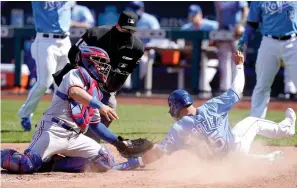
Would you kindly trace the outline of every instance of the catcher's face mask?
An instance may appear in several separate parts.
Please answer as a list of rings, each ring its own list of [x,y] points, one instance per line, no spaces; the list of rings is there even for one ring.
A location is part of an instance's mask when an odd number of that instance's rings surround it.
[[[107,53],[107,52],[100,48],[94,47],[85,46],[80,48],[81,56],[81,60],[83,65],[99,83],[105,83],[107,80],[110,70],[111,70],[110,59]]]

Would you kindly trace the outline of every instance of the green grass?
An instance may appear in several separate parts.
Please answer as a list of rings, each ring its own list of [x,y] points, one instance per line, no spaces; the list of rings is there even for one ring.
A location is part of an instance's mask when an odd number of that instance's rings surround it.
[[[155,141],[161,140],[169,129],[173,121],[168,114],[168,110],[165,106],[131,105],[123,105],[119,104],[117,111],[121,119],[112,123],[111,130],[119,135],[129,138],[146,137],[152,138],[156,137]],[[17,114],[19,107],[22,105],[23,101],[15,100],[1,100],[1,131],[2,143],[15,142],[17,143],[22,142],[30,142],[34,129],[30,132],[24,132],[20,124],[20,120]],[[248,115],[250,111],[237,109],[230,111],[229,116],[230,124],[233,125]],[[290,145],[297,146],[297,135],[296,137],[281,139],[274,139],[274,140],[257,137],[257,139],[263,139],[268,141],[268,144],[275,145]],[[41,101],[33,117],[33,125],[37,124],[44,110],[49,107],[49,102],[45,101]],[[267,119],[278,122],[282,120],[284,116],[284,111],[270,111],[267,116]]]

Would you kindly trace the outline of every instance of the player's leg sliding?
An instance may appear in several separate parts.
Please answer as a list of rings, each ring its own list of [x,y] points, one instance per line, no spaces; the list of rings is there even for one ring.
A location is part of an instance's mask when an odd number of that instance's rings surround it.
[[[234,134],[237,141],[239,151],[240,151],[244,153],[249,153],[251,144],[253,141],[256,135],[260,135],[269,138],[279,138],[290,137],[295,135],[295,131],[296,115],[293,109],[289,108],[286,110],[286,114],[285,119],[278,123],[271,121],[259,118],[253,117],[248,117],[244,119],[236,125],[235,126],[232,130],[233,134]],[[277,153],[280,154],[282,153]]]
[[[26,174],[35,172],[36,171],[40,168],[42,164],[42,160],[38,153],[33,150],[28,149],[22,154],[12,149],[3,149],[5,150],[1,150],[1,168],[8,170],[9,172],[16,173]]]

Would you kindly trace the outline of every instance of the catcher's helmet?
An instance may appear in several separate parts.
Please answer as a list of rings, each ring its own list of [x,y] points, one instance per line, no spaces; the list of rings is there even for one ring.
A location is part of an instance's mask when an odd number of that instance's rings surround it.
[[[191,95],[186,91],[182,89],[177,89],[170,94],[168,98],[169,112],[172,117],[176,119],[178,119],[178,116],[181,109],[189,106],[193,104],[193,99]]]
[[[105,83],[107,80],[109,73],[111,69],[111,65],[109,64],[110,60],[109,56],[106,51],[100,48],[96,47],[88,46],[83,46],[85,47],[80,47],[80,53],[82,66],[90,73],[92,77],[100,83]]]

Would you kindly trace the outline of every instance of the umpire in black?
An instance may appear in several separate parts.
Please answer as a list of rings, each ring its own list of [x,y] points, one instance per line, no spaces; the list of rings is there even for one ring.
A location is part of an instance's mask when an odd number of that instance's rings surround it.
[[[118,22],[113,26],[105,26],[95,27],[90,29],[80,38],[76,44],[72,46],[70,50],[68,55],[70,62],[75,62],[75,59],[79,51],[78,47],[86,45],[91,46],[96,46],[101,48],[105,50],[109,55],[111,62],[112,69],[109,74],[106,84],[100,86],[101,92],[102,90],[104,96],[102,102],[107,105],[114,109],[116,108],[116,100],[115,96],[117,91],[119,91],[125,82],[128,76],[134,71],[138,64],[140,59],[144,52],[144,46],[140,39],[133,34],[137,31],[136,26],[138,20],[138,16],[134,13],[130,11],[123,11],[120,15]],[[108,128],[111,122],[111,121],[106,120],[103,115],[101,121]],[[93,137],[91,133],[86,134]]]

